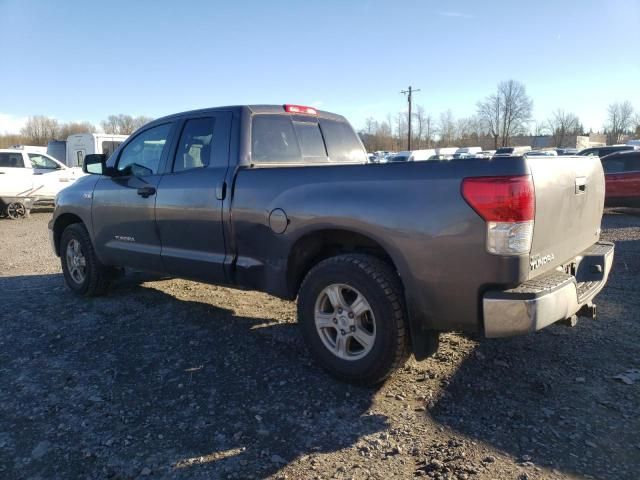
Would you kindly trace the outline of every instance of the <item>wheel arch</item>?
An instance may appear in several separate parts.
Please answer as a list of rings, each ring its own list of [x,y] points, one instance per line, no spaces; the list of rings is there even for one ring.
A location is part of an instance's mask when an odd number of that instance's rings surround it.
[[[56,220],[54,224],[53,232],[53,236],[54,248],[56,255],[60,256],[60,243],[62,235],[64,231],[69,225],[77,223],[84,224],[83,220],[77,215],[72,213],[64,213],[59,216]]]
[[[434,353],[438,347],[438,333],[426,327],[424,314],[415,309],[403,277],[411,274],[400,252],[395,252],[381,241],[367,234],[347,229],[337,228],[328,228],[308,232],[296,240],[289,252],[287,260],[286,277],[289,298],[296,298],[301,284],[307,273],[319,262],[329,257],[345,253],[367,253],[375,256],[390,264],[398,277],[400,287],[405,303],[410,340],[415,357],[419,360],[426,358]]]
[[[291,297],[295,298],[302,282],[307,273],[319,262],[332,256],[347,253],[366,253],[377,257],[391,265],[403,284],[398,271],[398,267],[389,253],[387,248],[380,242],[368,235],[351,230],[338,228],[328,228],[308,232],[296,240],[289,252],[287,263],[287,286]]]

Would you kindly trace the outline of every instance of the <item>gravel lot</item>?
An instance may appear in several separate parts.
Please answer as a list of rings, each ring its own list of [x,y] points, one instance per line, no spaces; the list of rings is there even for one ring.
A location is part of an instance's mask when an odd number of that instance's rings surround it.
[[[364,389],[337,383],[310,362],[296,327],[294,305],[257,293],[236,291],[180,280],[154,279],[137,274],[126,275],[105,298],[76,299],[64,286],[58,260],[49,249],[46,226],[50,212],[35,213],[23,221],[0,220],[0,479],[27,478],[342,478],[541,479],[588,478],[637,479],[640,473],[640,364],[639,327],[640,215],[608,211],[603,222],[604,239],[617,241],[614,274],[598,299],[598,320],[581,320],[575,328],[556,326],[526,337],[496,340],[475,339],[455,334],[443,335],[440,353],[420,364],[412,360],[380,389]]]

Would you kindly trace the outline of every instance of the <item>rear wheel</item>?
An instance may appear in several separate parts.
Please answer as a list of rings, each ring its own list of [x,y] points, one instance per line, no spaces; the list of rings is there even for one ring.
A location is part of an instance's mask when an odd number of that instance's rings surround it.
[[[320,365],[337,378],[353,383],[373,385],[381,382],[405,362],[410,353],[408,333],[405,323],[405,310],[399,279],[390,265],[373,256],[361,254],[350,254],[329,258],[316,265],[306,276],[300,289],[298,303],[298,315],[305,340],[312,354]]]
[[[86,296],[97,296],[105,293],[113,276],[113,269],[102,265],[96,255],[88,233],[84,225],[77,223],[69,226],[63,231],[60,244],[60,255],[63,273],[66,285],[76,294]]]

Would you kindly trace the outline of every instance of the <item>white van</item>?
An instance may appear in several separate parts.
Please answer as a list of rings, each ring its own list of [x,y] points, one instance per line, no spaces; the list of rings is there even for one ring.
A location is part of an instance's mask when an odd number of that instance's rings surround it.
[[[453,154],[453,158],[471,158],[476,156],[482,151],[482,147],[462,147],[457,149],[455,153]]]
[[[66,147],[66,164],[70,167],[82,167],[83,165],[85,156],[91,154],[105,154],[108,158],[128,137],[128,135],[116,135],[97,133],[86,133],[82,134],[75,134],[68,137]]]
[[[438,155],[442,155],[446,156],[450,155],[451,156],[455,154],[458,149],[458,147],[443,147],[439,148],[435,148],[435,154]]]

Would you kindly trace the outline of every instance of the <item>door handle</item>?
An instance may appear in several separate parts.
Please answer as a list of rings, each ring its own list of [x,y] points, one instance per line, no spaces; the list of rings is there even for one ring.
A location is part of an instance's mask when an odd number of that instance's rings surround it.
[[[149,196],[153,195],[157,192],[156,191],[155,187],[150,186],[146,186],[137,189],[137,193],[144,198],[148,198]]]
[[[223,181],[218,183],[215,190],[216,190],[216,199],[220,200],[224,200],[226,196],[226,183],[227,182]]]

